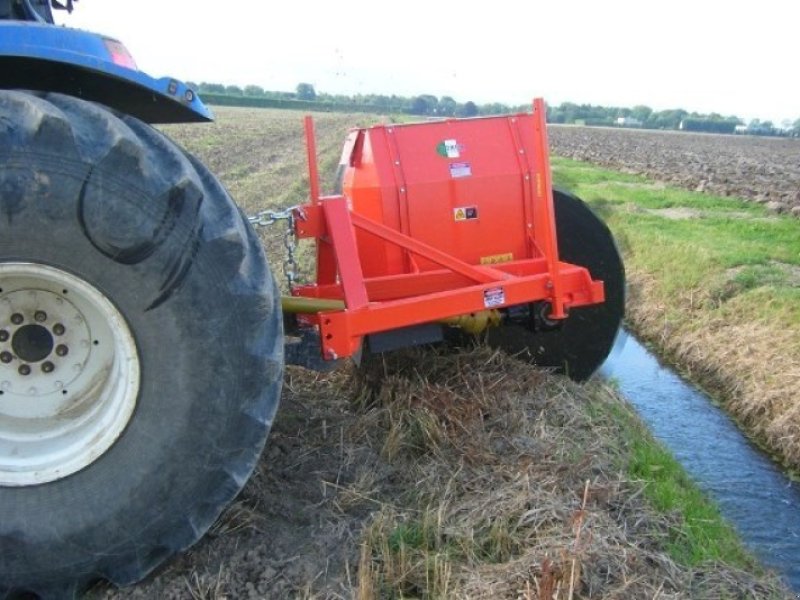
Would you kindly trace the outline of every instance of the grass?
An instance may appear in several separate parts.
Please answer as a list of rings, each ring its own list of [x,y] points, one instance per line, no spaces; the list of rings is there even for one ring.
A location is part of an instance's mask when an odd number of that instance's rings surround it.
[[[666,547],[671,557],[681,564],[694,567],[710,562],[719,561],[745,568],[753,568],[753,561],[744,550],[734,530],[722,518],[718,510],[688,477],[680,465],[664,448],[645,439],[640,439],[631,446],[631,461],[627,469],[631,476],[646,482],[645,494],[656,510],[667,514],[678,513],[680,525],[670,530],[669,539]]]
[[[693,379],[716,394],[752,437],[780,458],[790,469],[800,469],[800,411],[797,407],[796,381],[800,381],[800,226],[795,218],[770,214],[759,204],[664,186],[635,175],[624,174],[557,157],[552,162],[556,184],[569,188],[590,204],[609,224],[622,250],[629,282],[628,324]]]
[[[756,562],[746,551],[734,529],[722,517],[718,508],[698,487],[668,450],[656,440],[627,405],[604,402],[594,402],[586,408],[594,415],[609,413],[608,417],[617,424],[619,435],[613,443],[618,450],[618,467],[625,471],[630,479],[644,483],[643,493],[650,505],[658,512],[673,517],[664,546],[670,557],[678,563],[687,567],[695,568],[705,564],[719,562],[745,569],[758,569]]]

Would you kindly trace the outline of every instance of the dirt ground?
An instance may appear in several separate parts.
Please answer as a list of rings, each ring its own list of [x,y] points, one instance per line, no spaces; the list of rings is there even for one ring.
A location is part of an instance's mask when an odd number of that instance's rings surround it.
[[[552,153],[559,155],[649,177],[691,190],[707,192],[725,196],[736,196],[764,204],[777,213],[791,212],[800,218],[800,139],[741,136],[566,126],[549,126],[549,137]]]

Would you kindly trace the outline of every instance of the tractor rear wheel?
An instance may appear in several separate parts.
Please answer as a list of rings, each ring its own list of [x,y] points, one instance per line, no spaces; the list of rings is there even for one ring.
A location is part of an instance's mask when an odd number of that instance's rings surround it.
[[[624,315],[625,287],[624,267],[612,235],[607,227],[583,201],[571,194],[554,188],[554,203],[559,254],[561,260],[588,268],[593,278],[604,281],[606,299],[603,304],[572,309],[567,319],[552,329],[542,328],[538,330],[532,324],[534,316],[525,323],[509,322],[488,331],[488,343],[541,366],[551,367],[577,381],[586,380],[602,365],[612,348]]]
[[[63,95],[0,90],[0,597],[30,594],[69,598],[95,580],[107,579],[121,586],[140,580],[163,561],[199,539],[243,486],[256,464],[277,407],[282,379],[282,325],[278,293],[256,236],[220,184],[197,160],[185,153],[153,128],[131,117],[116,115],[103,107]]]

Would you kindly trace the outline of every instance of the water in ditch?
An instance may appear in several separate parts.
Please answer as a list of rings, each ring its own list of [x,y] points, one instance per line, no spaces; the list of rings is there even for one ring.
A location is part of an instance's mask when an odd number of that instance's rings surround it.
[[[728,416],[705,395],[664,366],[632,336],[621,332],[625,337],[602,367],[602,374],[617,381],[620,390],[635,408],[657,438],[665,444],[699,485],[717,502],[723,514],[739,532],[745,544],[765,564],[782,574],[794,591],[800,592],[800,485],[786,477],[776,465],[744,436]]]

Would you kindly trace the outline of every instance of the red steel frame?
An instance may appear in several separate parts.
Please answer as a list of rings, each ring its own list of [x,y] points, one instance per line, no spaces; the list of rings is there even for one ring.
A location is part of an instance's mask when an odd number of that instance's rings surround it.
[[[306,117],[306,136],[310,181],[311,203],[295,209],[295,232],[298,238],[315,238],[317,243],[317,284],[294,287],[294,296],[344,300],[345,309],[322,312],[305,317],[319,326],[323,357],[330,359],[350,356],[357,352],[365,335],[446,319],[455,316],[540,301],[550,302],[552,319],[566,319],[569,308],[599,303],[605,300],[602,281],[594,281],[586,268],[560,261],[558,255],[547,141],[544,100],[536,99],[533,104],[537,152],[520,160],[526,196],[533,199],[529,241],[539,249],[540,258],[530,258],[488,266],[470,264],[400,232],[351,211],[343,195],[320,196],[313,122]],[[355,234],[356,228],[370,233],[413,254],[442,266],[440,270],[367,278],[363,275]]]

